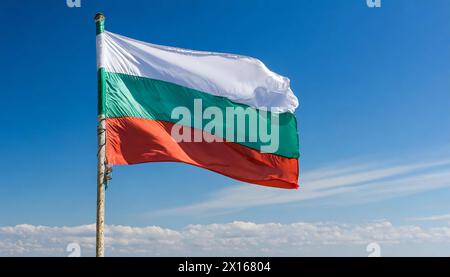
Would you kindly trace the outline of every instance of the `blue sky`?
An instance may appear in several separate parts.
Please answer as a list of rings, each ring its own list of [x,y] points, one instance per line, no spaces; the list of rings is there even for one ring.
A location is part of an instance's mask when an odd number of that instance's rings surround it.
[[[244,184],[211,172],[183,164],[159,163],[115,167],[106,198],[106,223],[114,225],[145,226],[154,225],[177,229],[190,224],[223,224],[235,221],[245,221],[257,223],[333,222],[361,224],[382,219],[395,224],[414,224],[427,227],[445,223],[430,220],[431,216],[449,214],[450,183],[446,180],[450,171],[450,78],[450,2],[445,0],[421,1],[383,0],[381,8],[369,9],[364,0],[270,1],[136,1],[105,1],[81,0],[81,8],[67,8],[65,0],[37,1],[5,1],[0,8],[2,104],[0,112],[0,154],[0,227],[21,224],[56,226],[76,226],[95,222],[96,188],[96,77],[94,13],[99,11],[105,12],[107,30],[140,40],[177,47],[233,53],[257,57],[274,71],[290,78],[292,88],[301,102],[296,114],[299,121],[301,189],[292,191],[277,190]],[[332,172],[337,178],[326,179]]]

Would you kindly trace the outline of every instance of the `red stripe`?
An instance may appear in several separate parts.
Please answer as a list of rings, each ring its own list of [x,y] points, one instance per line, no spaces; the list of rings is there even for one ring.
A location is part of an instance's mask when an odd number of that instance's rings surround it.
[[[283,188],[298,188],[298,160],[268,153],[261,153],[256,150],[231,142],[182,142],[178,143],[171,137],[171,129],[174,123],[163,121],[129,117],[106,118],[107,138],[106,156],[109,164],[131,164],[168,161],[173,162],[181,162],[208,169],[235,179],[246,182],[267,186]],[[192,128],[190,133],[201,132],[200,130]],[[203,137],[212,135],[203,131]]]

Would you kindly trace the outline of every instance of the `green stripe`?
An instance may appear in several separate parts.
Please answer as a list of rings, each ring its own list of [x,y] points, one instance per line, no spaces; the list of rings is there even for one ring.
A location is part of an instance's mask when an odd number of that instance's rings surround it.
[[[98,89],[98,115],[102,115],[105,114],[105,72],[104,68],[99,68],[97,73]]]
[[[188,108],[191,112],[192,118],[190,122],[184,121],[181,123],[190,127],[196,127],[200,125],[194,125],[195,120],[200,120],[202,128],[212,120],[202,119],[200,114],[196,119],[194,113],[194,99],[202,99],[202,111],[210,107],[216,107],[221,110],[224,117],[217,129],[222,129],[223,138],[227,133],[225,122],[225,112],[227,107],[237,109],[239,116],[245,116],[243,109],[249,108],[256,113],[258,122],[267,122],[268,133],[271,134],[271,114],[269,111],[266,117],[260,110],[241,104],[233,102],[226,98],[213,95],[171,83],[163,81],[117,73],[105,72],[106,88],[106,117],[110,118],[121,117],[133,117],[166,121],[175,123],[179,121],[178,119],[172,119],[171,114],[174,108],[182,106]],[[299,154],[298,144],[297,125],[295,116],[289,112],[278,114],[272,114],[279,117],[279,145],[278,149],[274,154],[290,158],[298,158]],[[261,146],[269,144],[260,140],[259,135],[257,141],[251,142],[249,136],[249,126],[248,119],[246,119],[245,128],[245,138],[244,142],[233,141],[251,148],[261,151]],[[234,132],[237,136],[237,121],[235,121],[235,127]],[[213,134],[218,135],[213,129]],[[258,123],[251,126],[258,126]]]

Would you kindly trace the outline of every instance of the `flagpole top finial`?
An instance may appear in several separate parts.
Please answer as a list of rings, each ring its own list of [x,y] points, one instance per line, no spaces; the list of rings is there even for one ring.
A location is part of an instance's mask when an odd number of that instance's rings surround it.
[[[105,19],[105,17],[103,13],[99,12],[95,14],[94,19],[95,22],[102,21],[106,20]]]

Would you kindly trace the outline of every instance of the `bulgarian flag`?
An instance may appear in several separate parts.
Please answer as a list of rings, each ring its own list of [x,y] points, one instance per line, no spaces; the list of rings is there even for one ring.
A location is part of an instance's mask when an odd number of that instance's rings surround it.
[[[288,79],[271,71],[260,61],[250,57],[228,54],[196,51],[157,45],[143,42],[102,30],[97,30],[97,64],[103,89],[100,108],[106,119],[106,160],[109,165],[120,165],[153,162],[180,162],[204,168],[244,182],[280,188],[298,188],[298,159],[299,155],[297,125],[294,112],[298,105],[298,100],[290,88]]]

